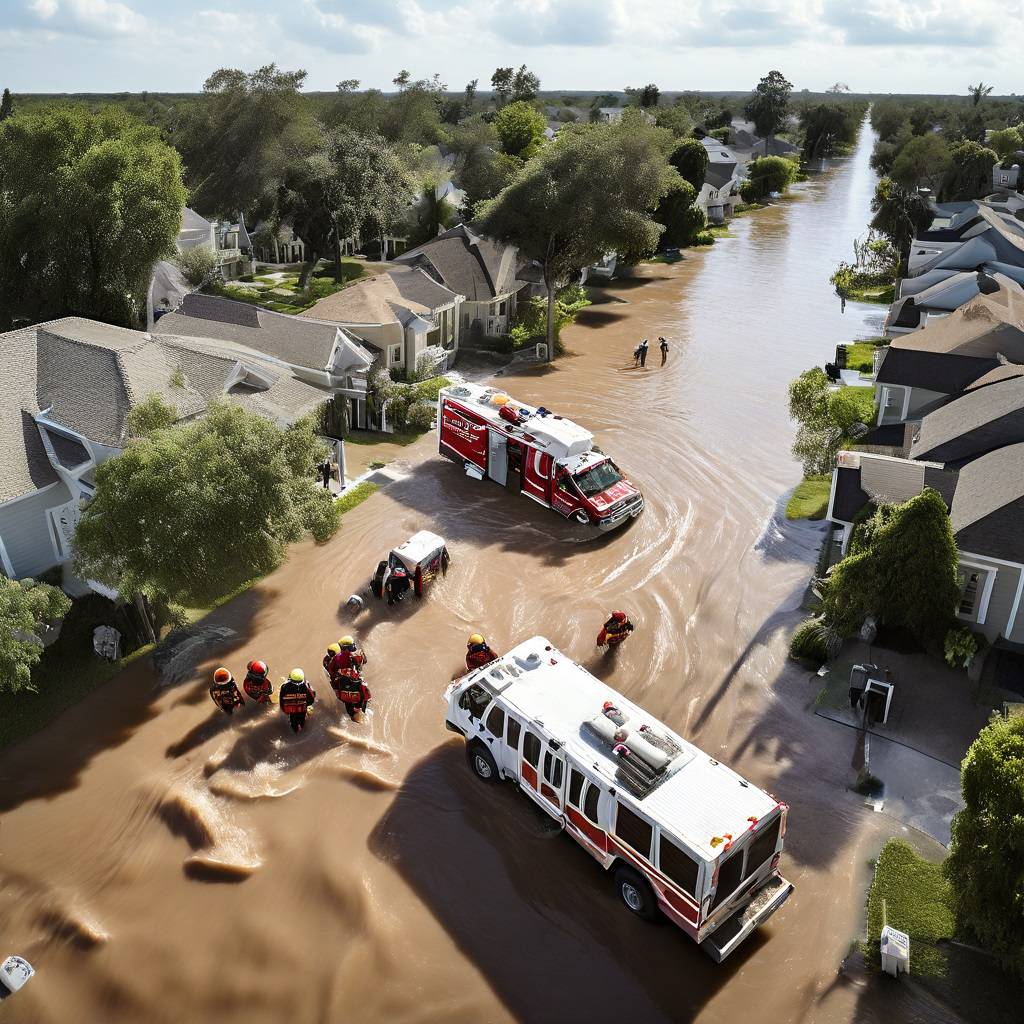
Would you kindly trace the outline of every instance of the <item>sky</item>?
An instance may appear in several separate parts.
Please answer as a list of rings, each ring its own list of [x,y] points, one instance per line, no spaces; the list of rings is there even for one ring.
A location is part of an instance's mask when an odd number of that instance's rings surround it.
[[[438,75],[454,91],[476,78],[485,90],[495,67],[524,64],[539,75],[544,90],[619,90],[653,81],[664,90],[749,90],[766,71],[777,68],[799,89],[823,90],[840,81],[855,91],[961,93],[977,79],[994,84],[996,94],[1024,92],[1024,69],[1016,39],[1024,0],[753,0],[215,0],[0,0],[0,84],[18,92],[199,91],[208,74],[222,66],[250,70],[268,63],[308,71],[307,90],[332,90],[342,79],[358,79],[363,87],[392,88],[391,79],[404,67],[417,79]]]

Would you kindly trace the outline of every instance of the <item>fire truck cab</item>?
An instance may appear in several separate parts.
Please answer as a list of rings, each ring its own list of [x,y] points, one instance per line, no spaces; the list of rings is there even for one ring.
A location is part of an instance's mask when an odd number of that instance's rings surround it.
[[[439,395],[438,428],[439,453],[461,465],[471,477],[492,480],[586,526],[607,532],[639,516],[645,505],[640,491],[628,481],[611,459],[593,444],[593,436],[577,423],[543,409],[519,403],[497,389],[464,383],[442,389]]]
[[[539,636],[520,644],[501,658],[452,683],[446,690],[446,727],[466,738],[469,767],[483,782],[511,781],[614,877],[616,889],[629,910],[651,921],[662,913],[692,937],[715,961],[721,961],[782,906],[794,888],[778,871],[786,826],[787,807],[635,706]]]

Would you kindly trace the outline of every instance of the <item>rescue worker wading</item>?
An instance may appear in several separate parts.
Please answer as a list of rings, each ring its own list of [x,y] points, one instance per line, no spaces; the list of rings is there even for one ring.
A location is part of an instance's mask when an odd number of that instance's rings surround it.
[[[214,674],[214,681],[209,690],[211,697],[218,708],[228,714],[232,714],[235,708],[244,704],[244,700],[230,672],[225,667],[219,667]]]
[[[361,677],[361,668],[368,660],[364,654],[358,650],[356,643],[351,636],[344,636],[334,645],[338,650],[327,668],[332,687],[338,699],[343,702],[350,717],[354,720],[358,712],[365,712],[371,693]]]
[[[332,643],[328,648],[322,663],[324,670],[328,677],[328,679],[332,679],[331,664],[333,659],[340,653],[341,649],[339,643]]]
[[[303,670],[296,668],[291,671],[288,679],[282,683],[279,693],[279,702],[282,713],[289,717],[292,730],[297,733],[303,729],[306,723],[307,714],[316,700],[315,693],[306,681]]]
[[[496,660],[499,656],[488,645],[481,634],[475,633],[469,637],[467,644],[466,665],[470,671]]]
[[[405,597],[412,585],[407,571],[403,566],[398,566],[393,569],[386,582],[385,591],[388,605],[393,605]]]
[[[266,663],[258,660],[248,662],[247,673],[243,681],[243,689],[248,696],[258,704],[267,704],[271,703],[273,688],[269,675],[269,669]]]
[[[621,611],[613,611],[608,619],[604,624],[597,638],[597,647],[608,645],[611,650],[623,643],[630,633],[634,631],[634,626],[629,620],[625,613]]]

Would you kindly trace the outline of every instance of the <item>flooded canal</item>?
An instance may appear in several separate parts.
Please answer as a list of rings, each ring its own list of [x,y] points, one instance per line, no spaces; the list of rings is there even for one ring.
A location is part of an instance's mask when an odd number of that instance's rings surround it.
[[[651,266],[609,289],[564,336],[570,353],[553,367],[509,375],[510,392],[583,422],[644,490],[648,510],[631,528],[584,544],[549,512],[466,476],[436,456],[429,436],[403,452],[405,476],[347,515],[339,535],[324,548],[300,544],[282,569],[208,620],[234,632],[187,682],[160,691],[150,665],[138,664],[34,739],[0,757],[0,951],[25,954],[39,974],[2,1012],[17,1024],[332,1021],[708,1021],[753,1016],[765,1022],[875,1020],[835,971],[858,927],[867,860],[887,823],[845,790],[851,751],[835,727],[809,713],[818,686],[785,660],[785,640],[820,541],[820,526],[781,521],[780,502],[798,478],[785,406],[786,382],[845,340],[877,333],[881,307],[838,306],[827,277],[864,229],[873,182],[868,128],[853,156],[798,188],[792,200],[734,222],[731,236],[673,266]],[[483,787],[466,770],[461,742],[444,731],[441,691],[460,666],[467,634],[479,628],[498,649],[540,632],[634,700],[792,806],[783,869],[797,889],[783,911],[719,967],[679,931],[634,920],[616,901],[609,878],[572,842],[543,828],[531,805],[508,789]],[[316,680],[324,647],[347,631],[366,644],[375,711],[366,725],[350,725],[325,684],[309,729],[297,739],[277,713],[216,716],[206,693],[210,670],[222,662],[240,676],[249,657],[268,659],[275,678],[299,664]],[[453,569],[422,604],[370,609],[353,621],[341,607],[389,548],[422,527],[446,536]],[[639,629],[612,664],[594,652],[594,634],[611,607],[626,607]],[[646,369],[633,369],[631,351],[643,336],[653,343]],[[669,362],[658,366],[657,336],[670,340]]]

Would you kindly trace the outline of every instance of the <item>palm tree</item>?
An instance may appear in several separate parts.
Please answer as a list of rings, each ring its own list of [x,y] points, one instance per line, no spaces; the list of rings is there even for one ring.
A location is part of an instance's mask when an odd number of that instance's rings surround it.
[[[985,85],[983,81],[979,81],[978,85],[969,84],[968,89],[968,94],[972,97],[972,106],[978,106],[986,96],[992,93],[994,87],[991,85]]]

